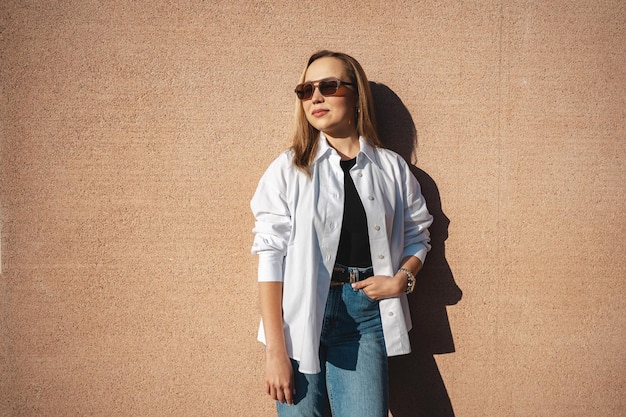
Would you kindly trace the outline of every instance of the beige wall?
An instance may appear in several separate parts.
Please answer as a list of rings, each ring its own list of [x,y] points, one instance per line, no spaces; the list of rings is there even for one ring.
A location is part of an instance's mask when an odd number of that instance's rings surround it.
[[[247,204],[265,167],[288,144],[294,100],[292,90],[307,56],[321,47],[342,50],[358,58],[375,84],[386,142],[417,164],[429,205],[436,216],[433,253],[422,276],[422,288],[412,299],[415,354],[391,362],[394,417],[615,416],[626,414],[626,260],[626,168],[626,3],[622,1],[384,1],[339,1],[274,2],[254,1],[4,1],[0,2],[0,248],[0,416],[270,416],[274,407],[262,390],[263,352],[257,343],[256,260],[250,253],[252,220]]]

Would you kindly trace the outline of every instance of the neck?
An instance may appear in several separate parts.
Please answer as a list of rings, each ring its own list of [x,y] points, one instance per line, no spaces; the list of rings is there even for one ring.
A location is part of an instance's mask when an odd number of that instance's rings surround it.
[[[328,143],[332,147],[340,154],[342,160],[347,160],[352,159],[357,156],[360,150],[360,144],[358,136],[354,135],[349,136],[345,137],[332,137],[327,134],[325,134]]]

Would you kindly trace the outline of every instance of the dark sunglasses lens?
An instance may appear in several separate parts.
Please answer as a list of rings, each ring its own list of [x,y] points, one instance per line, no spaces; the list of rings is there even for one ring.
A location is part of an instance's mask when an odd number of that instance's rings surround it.
[[[337,93],[340,84],[339,81],[335,80],[328,80],[324,81],[320,81],[319,83],[319,87],[318,87],[321,94],[325,96],[331,96]]]
[[[298,98],[302,100],[307,99],[311,97],[313,93],[313,86],[309,83],[307,84],[301,84],[296,87],[296,94]]]

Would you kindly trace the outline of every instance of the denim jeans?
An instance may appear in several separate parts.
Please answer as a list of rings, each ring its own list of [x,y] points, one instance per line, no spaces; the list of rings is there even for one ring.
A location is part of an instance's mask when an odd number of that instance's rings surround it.
[[[322,370],[319,374],[303,374],[297,371],[297,362],[292,360],[296,392],[294,405],[277,403],[278,417],[327,417],[331,415],[335,417],[388,417],[388,392],[387,357],[379,309],[378,302],[370,299],[362,290],[354,291],[349,284],[331,287],[326,305],[319,353]]]

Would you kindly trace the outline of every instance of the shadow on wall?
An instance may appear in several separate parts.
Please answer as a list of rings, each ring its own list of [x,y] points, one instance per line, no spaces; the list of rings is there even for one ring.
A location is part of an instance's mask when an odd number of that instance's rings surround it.
[[[417,132],[411,115],[400,99],[393,91],[383,84],[370,83],[375,105],[375,110],[380,138],[385,146],[401,155],[410,165],[411,170],[420,183],[428,208],[434,219],[430,228],[432,248],[421,271],[418,275],[416,289],[408,298],[413,322],[413,328],[410,333],[412,354],[394,357],[389,359],[390,409],[394,417],[454,417],[454,411],[444,383],[433,355],[438,354],[453,353],[455,349],[447,313],[446,306],[455,304],[462,298],[462,292],[455,282],[449,265],[445,256],[445,241],[448,236],[448,228],[450,221],[443,212],[438,187],[432,178],[424,171],[410,164],[417,143]]]

